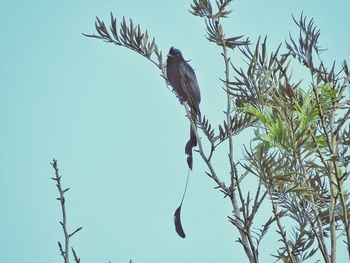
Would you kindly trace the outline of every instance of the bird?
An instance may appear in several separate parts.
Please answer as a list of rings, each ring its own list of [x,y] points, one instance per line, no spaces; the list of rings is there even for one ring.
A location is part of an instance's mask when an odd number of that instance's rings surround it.
[[[199,106],[201,99],[200,91],[196,75],[193,69],[184,58],[180,50],[173,47],[171,47],[167,56],[167,60],[166,73],[169,84],[173,87],[173,90],[177,96],[181,104],[186,101],[189,106],[191,111],[191,118],[195,124],[200,113]],[[187,163],[191,171],[193,166],[193,161],[192,150],[197,144],[197,139],[194,131],[191,124],[190,126],[190,138],[186,144],[185,148],[185,152],[187,155]]]
[[[200,119],[200,111],[199,106],[201,99],[200,91],[197,79],[193,69],[184,58],[180,50],[173,47],[171,47],[167,56],[167,60],[166,73],[169,84],[173,87],[173,90],[182,105],[185,101],[190,108],[190,113],[192,121],[196,124],[199,117]],[[185,148],[185,152],[187,155],[187,163],[189,167],[186,184],[179,207],[176,210],[174,214],[174,219],[175,229],[177,233],[181,238],[185,238],[186,236],[181,223],[181,210],[188,184],[189,176],[189,171],[192,170],[193,164],[192,150],[197,144],[197,139],[194,131],[192,125],[190,125],[190,138],[186,144]]]

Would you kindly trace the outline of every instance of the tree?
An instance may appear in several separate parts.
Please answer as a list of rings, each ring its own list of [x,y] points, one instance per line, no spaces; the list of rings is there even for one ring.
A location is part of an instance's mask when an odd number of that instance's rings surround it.
[[[239,232],[238,240],[250,262],[259,262],[259,244],[269,231],[276,230],[280,237],[277,241],[281,246],[274,252],[274,257],[283,262],[300,262],[313,258],[323,258],[324,262],[336,262],[337,250],[337,243],[343,240],[350,258],[349,197],[346,181],[349,177],[348,164],[349,160],[350,128],[347,120],[350,114],[350,104],[344,96],[344,91],[348,88],[350,77],[347,64],[344,60],[339,70],[335,63],[328,68],[322,60],[322,49],[319,43],[320,32],[315,25],[313,20],[302,14],[299,19],[293,18],[300,32],[297,40],[291,36],[285,44],[285,52],[281,53],[282,45],[272,52],[268,53],[266,38],[258,40],[252,49],[249,39],[242,36],[226,37],[222,22],[230,13],[229,6],[232,0],[216,0],[216,12],[209,0],[193,0],[190,12],[195,16],[201,17],[205,22],[207,39],[219,47],[224,63],[225,79],[220,80],[224,86],[227,98],[225,111],[226,117],[216,131],[204,113],[195,124],[191,117],[187,102],[182,102],[198,142],[198,152],[208,169],[205,173],[216,183],[217,187],[231,203],[233,212],[228,219]],[[95,24],[97,35],[85,35],[127,48],[143,56],[159,69],[167,85],[163,55],[154,39],[150,39],[147,31],[142,31],[140,25],[135,25],[131,19],[128,24],[124,18],[119,26],[112,13],[109,29],[98,17]],[[219,177],[216,171],[217,164],[213,163],[212,158],[223,144],[228,144],[228,158],[229,166],[230,184],[226,186],[223,178]],[[254,133],[249,145],[245,145],[245,157],[240,159],[235,158],[233,144],[236,135],[241,132],[253,129]],[[290,66],[296,60],[302,68],[310,72],[311,79],[310,83],[292,78]],[[257,227],[256,216],[263,205],[270,205],[272,212],[261,227]],[[238,52],[243,55],[248,65],[244,68],[238,68],[231,60],[231,52]],[[249,176],[256,176],[256,190],[244,188],[244,182]],[[210,148],[205,149],[202,142],[205,138]],[[203,139],[197,131],[202,131]]]

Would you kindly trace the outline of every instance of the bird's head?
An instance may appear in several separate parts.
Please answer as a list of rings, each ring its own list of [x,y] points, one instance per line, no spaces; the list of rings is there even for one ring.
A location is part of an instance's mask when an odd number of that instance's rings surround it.
[[[182,54],[180,50],[173,47],[171,47],[167,56],[171,58],[182,60],[183,60],[183,58]]]

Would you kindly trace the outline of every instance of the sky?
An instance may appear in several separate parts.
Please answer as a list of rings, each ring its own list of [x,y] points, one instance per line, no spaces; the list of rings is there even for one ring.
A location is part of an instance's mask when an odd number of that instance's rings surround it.
[[[205,27],[203,21],[188,12],[191,1],[128,1],[116,0],[90,1],[86,0],[66,1],[19,1],[1,0],[0,29],[2,35],[0,45],[0,202],[1,216],[0,255],[3,263],[32,262],[62,262],[57,245],[58,240],[64,240],[59,223],[61,217],[55,184],[50,178],[54,175],[50,160],[57,158],[63,185],[71,189],[66,195],[69,230],[84,227],[71,241],[82,262],[128,262],[131,258],[135,263],[156,262],[247,262],[239,244],[235,242],[237,233],[227,219],[231,212],[229,203],[205,174],[206,169],[197,154],[194,158],[194,169],[191,174],[188,192],[182,212],[182,219],[187,237],[184,241],[176,235],[173,225],[173,213],[179,203],[186,178],[187,169],[184,151],[184,146],[188,138],[189,129],[184,110],[173,94],[168,91],[157,68],[140,56],[126,49],[84,37],[82,33],[93,34],[95,15],[107,22],[112,11],[119,21],[123,16],[130,17],[155,37],[160,48],[166,53],[171,45],[179,48],[196,71],[202,95],[201,109],[216,126],[224,119],[225,96],[218,78],[223,77],[223,64],[219,48],[205,39]],[[268,47],[272,50],[288,37],[289,32],[296,33],[291,15],[299,16],[302,10],[309,17],[313,17],[321,30],[321,45],[328,48],[324,56],[326,62],[348,60],[350,56],[349,18],[350,2],[345,0],[329,1],[317,1],[235,0],[232,5],[233,12],[224,24],[227,35],[246,35],[255,43],[259,35],[268,36]],[[273,262],[270,256],[279,245],[266,240],[261,245],[261,262]],[[228,181],[225,155],[220,155],[213,160],[223,181]],[[242,155],[242,143],[249,144],[249,134],[241,134],[235,141],[235,154],[237,158]],[[242,57],[234,55],[233,64],[242,65]],[[346,262],[346,253],[338,255],[339,262]]]

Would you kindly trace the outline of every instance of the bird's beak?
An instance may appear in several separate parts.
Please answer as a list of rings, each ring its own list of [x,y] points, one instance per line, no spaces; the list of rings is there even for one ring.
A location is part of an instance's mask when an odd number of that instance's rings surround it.
[[[173,55],[169,54],[168,53],[167,57],[175,57]]]

